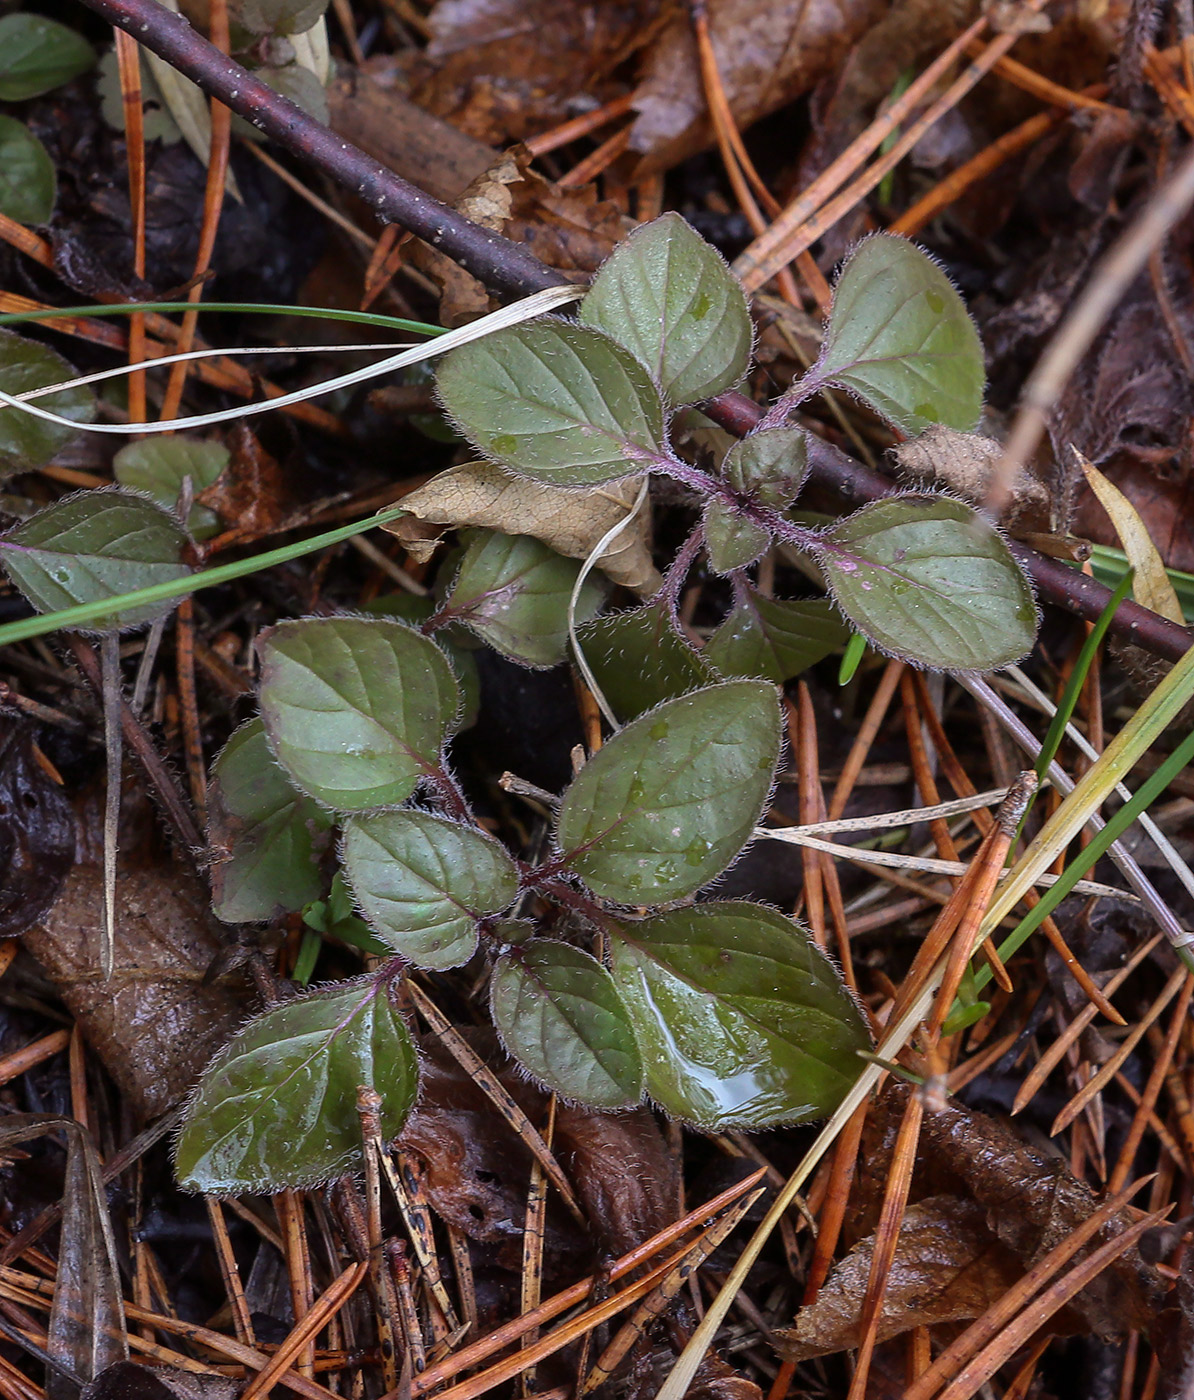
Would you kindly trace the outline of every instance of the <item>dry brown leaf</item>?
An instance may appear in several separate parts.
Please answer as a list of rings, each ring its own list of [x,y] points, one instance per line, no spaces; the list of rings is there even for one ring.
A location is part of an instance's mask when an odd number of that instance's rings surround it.
[[[80,1388],[69,1378],[71,1374],[86,1383],[113,1364],[127,1358],[128,1348],[119,1271],[110,1217],[98,1157],[89,1134],[75,1119],[55,1115],[19,1113],[0,1121],[0,1151],[50,1132],[63,1132],[67,1145],[60,1237],[54,1295],[47,1330],[46,1352],[68,1372],[48,1368],[45,1389],[47,1400],[76,1400]]]
[[[429,530],[427,526],[478,526],[537,538],[567,557],[585,559],[608,530],[624,517],[640,490],[637,479],[581,491],[555,487],[519,479],[488,463],[476,462],[447,470],[403,500],[403,507],[409,514],[383,527],[398,537],[416,560],[428,558],[443,530]],[[652,562],[648,542],[650,532],[649,513],[645,506],[638,518],[615,538],[599,563],[609,578],[646,598],[658,590],[661,579]]]
[[[985,1209],[976,1203],[945,1195],[928,1198],[908,1208],[891,1265],[876,1340],[883,1341],[918,1326],[965,1321],[979,1316],[1021,1278],[1026,1270],[1014,1252],[998,1241],[987,1226]],[[861,1342],[861,1309],[866,1293],[874,1242],[871,1234],[836,1265],[813,1303],[800,1310],[793,1327],[776,1332],[783,1358],[795,1361],[858,1347]]]
[[[1170,620],[1184,625],[1184,615],[1162,559],[1138,511],[1123,493],[1075,449],[1074,455],[1090,487],[1111,520],[1128,561],[1135,571],[1132,586],[1133,596],[1137,602]]]
[[[58,987],[60,994],[111,1075],[141,1118],[153,1118],[175,1104],[188,1092],[211,1057],[239,1027],[249,1010],[248,984],[238,979],[202,986],[203,975],[223,946],[223,935],[210,912],[210,892],[171,855],[165,853],[160,861],[136,865],[126,857],[118,870],[114,974],[106,983],[100,974],[103,879],[100,865],[82,860],[72,870],[59,897],[47,915],[23,935],[23,943]],[[147,842],[129,841],[122,832],[121,852],[143,850]]]
[[[941,1109],[924,1115],[913,1183],[913,1199],[948,1194],[971,1200],[985,1211],[988,1228],[999,1241],[1016,1255],[1024,1272],[1088,1218],[1100,1204],[1091,1189],[1072,1174],[1061,1157],[1047,1157],[1033,1148],[1012,1127],[951,1100]],[[1063,1330],[1086,1330],[1107,1338],[1123,1335],[1129,1328],[1147,1330],[1166,1296],[1168,1284],[1134,1247],[1119,1257],[1068,1304]],[[887,1164],[907,1089],[892,1085],[878,1103],[869,1119],[851,1217],[861,1231],[873,1228],[885,1184]],[[1124,1231],[1136,1218],[1127,1208],[1116,1215],[1075,1258],[1075,1263]]]
[[[63,790],[35,759],[34,726],[21,717],[0,714],[0,938],[17,934],[39,919],[53,903],[63,885],[75,854],[74,816]]]
[[[413,94],[415,101],[492,146],[524,139],[613,96],[608,80],[616,68],[648,41],[674,6],[650,0],[581,0],[563,5],[556,0],[440,0],[430,16],[432,35],[425,57],[434,70]]]
[[[888,7],[884,0],[805,0],[799,4],[776,6],[772,0],[708,0],[709,28],[720,74],[737,124],[742,129],[806,92],[840,66],[848,50]],[[680,161],[714,144],[704,95],[695,40],[687,11],[677,13],[647,53],[634,103],[639,115],[630,134],[630,150],[643,156],[636,177],[669,169]]]

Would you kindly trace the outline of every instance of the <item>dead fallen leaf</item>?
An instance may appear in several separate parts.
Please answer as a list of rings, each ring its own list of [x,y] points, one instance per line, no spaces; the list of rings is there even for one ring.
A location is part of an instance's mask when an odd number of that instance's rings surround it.
[[[48,1368],[45,1386],[46,1400],[76,1400],[80,1389],[71,1376],[86,1384],[112,1364],[127,1358],[128,1348],[120,1278],[110,1216],[98,1158],[89,1133],[73,1119],[56,1115],[19,1113],[7,1116],[0,1124],[0,1151],[50,1132],[64,1133],[67,1149],[55,1291],[47,1331],[46,1351],[66,1372]]]
[[[1088,1186],[1072,1175],[1063,1159],[1046,1157],[1027,1144],[1013,1128],[950,1099],[942,1109],[924,1115],[913,1181],[913,1200],[945,1194],[964,1198],[983,1208],[991,1234],[1018,1257],[1023,1272],[1086,1220],[1100,1204]],[[1103,1337],[1121,1336],[1129,1329],[1147,1330],[1168,1291],[1168,1284],[1134,1247],[1126,1252],[1069,1303],[1082,1328]],[[860,1232],[872,1230],[885,1184],[886,1167],[906,1092],[904,1086],[889,1086],[869,1119],[850,1218]],[[1074,1259],[1080,1260],[1133,1224],[1136,1216],[1124,1209]]]
[[[414,100],[473,136],[495,146],[524,139],[613,96],[609,75],[650,40],[673,7],[648,0],[591,0],[563,5],[551,0],[440,0],[430,15],[432,38],[425,55],[432,72],[413,91]]]
[[[75,857],[74,815],[62,789],[34,758],[34,726],[20,716],[0,714],[0,938],[16,935],[37,921],[56,900]]]
[[[133,1361],[122,1361],[107,1368],[84,1388],[78,1400],[234,1400],[242,1388],[242,1382],[217,1375],[187,1372],[171,1367],[159,1366],[151,1368]]]
[[[398,537],[416,560],[428,559],[443,531],[429,526],[449,527],[480,526],[509,533],[534,536],[567,557],[585,559],[611,527],[623,518],[639,492],[636,479],[578,492],[519,479],[488,463],[476,462],[447,470],[402,501],[408,514],[383,527]],[[649,512],[645,506],[638,518],[614,539],[599,564],[610,579],[647,598],[657,591],[662,581],[652,562],[648,544],[650,531]]]
[[[60,994],[111,1075],[142,1118],[153,1118],[184,1098],[215,1051],[238,1029],[249,1009],[248,984],[237,979],[203,986],[204,973],[223,946],[223,933],[211,914],[207,887],[169,854],[135,863],[133,854],[153,842],[130,840],[123,832],[117,890],[114,974],[106,983],[100,975],[103,876],[98,860],[83,856],[71,871],[59,897],[44,919],[23,934],[23,943],[58,987]]]
[[[227,433],[226,444],[232,455],[228,465],[214,483],[196,495],[195,502],[215,512],[231,535],[238,539],[254,539],[275,533],[293,523],[298,504],[292,480],[246,425],[238,423]],[[226,535],[220,539],[225,548],[232,540]]]
[[[847,50],[888,9],[884,0],[809,0],[797,5],[777,6],[770,0],[708,0],[709,28],[720,74],[737,124],[741,130],[807,91],[838,68]],[[634,103],[639,115],[630,132],[629,149],[642,157],[635,177],[667,170],[689,156],[713,145],[691,21],[685,7],[675,14],[645,56]]]
[[[436,1213],[472,1240],[498,1246],[498,1261],[515,1272],[521,1269],[523,1223],[532,1158],[529,1151],[489,1100],[437,1040],[428,1038],[422,1045],[422,1079],[419,1103],[394,1144],[414,1162]],[[670,1161],[660,1130],[650,1110],[603,1116],[580,1106],[558,1106],[553,1149],[572,1182],[602,1252],[616,1256],[650,1237],[678,1215]],[[544,1122],[548,1096],[522,1076],[497,1048],[494,1037],[479,1032],[469,1037],[474,1050],[483,1056],[532,1122]],[[575,1229],[557,1229],[550,1215],[544,1253],[549,1266],[574,1258],[578,1242]]]
[[[1017,1282],[1026,1270],[1016,1254],[996,1238],[987,1226],[985,1209],[974,1201],[943,1195],[929,1198],[907,1208],[891,1266],[876,1338],[880,1342],[916,1327],[975,1319]],[[814,1302],[800,1310],[793,1327],[776,1332],[780,1353],[786,1360],[797,1361],[858,1347],[861,1342],[861,1310],[867,1287],[874,1242],[871,1234],[836,1265]]]
[[[1130,566],[1135,570],[1132,587],[1133,595],[1137,602],[1172,621],[1183,624],[1185,619],[1174,588],[1166,572],[1164,563],[1139,513],[1123,493],[1076,450],[1074,454],[1089,486],[1110,518]]]
[[[612,202],[598,199],[594,186],[563,190],[531,169],[532,154],[522,146],[494,154],[491,162],[456,199],[456,208],[473,222],[522,244],[545,264],[568,274],[594,273],[633,226]],[[464,324],[496,307],[482,283],[428,244],[416,244],[411,253],[412,261],[441,285],[440,322],[448,327]]]

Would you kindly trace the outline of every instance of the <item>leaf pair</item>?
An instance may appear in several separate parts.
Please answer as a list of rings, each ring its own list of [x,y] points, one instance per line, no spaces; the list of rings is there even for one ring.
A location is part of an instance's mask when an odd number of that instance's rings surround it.
[[[490,1011],[507,1047],[538,1079],[563,1095],[612,1109],[637,1103],[645,1090],[669,1114],[709,1130],[766,1126],[818,1117],[832,1110],[856,1076],[856,1055],[870,1044],[864,1022],[830,965],[802,931],[775,910],[746,902],[706,903],[632,924],[620,924],[610,938],[610,971],[583,950],[544,939],[505,952],[494,969]]]

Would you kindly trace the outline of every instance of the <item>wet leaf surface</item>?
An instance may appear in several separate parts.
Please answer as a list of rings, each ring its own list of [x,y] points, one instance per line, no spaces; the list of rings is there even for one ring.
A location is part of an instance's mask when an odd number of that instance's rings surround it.
[[[0,470],[6,474],[34,469],[45,464],[76,435],[73,430],[9,409],[0,414]],[[77,372],[62,356],[45,346],[7,330],[0,330],[0,390],[15,395],[75,378]],[[88,388],[76,388],[41,397],[38,401],[39,406],[79,423],[89,423],[95,416],[95,402]]]
[[[987,670],[1020,658],[1033,646],[1037,617],[1030,585],[999,534],[970,507],[947,498],[907,496],[873,503],[837,524],[822,537],[828,547],[822,559],[827,582],[838,606],[879,649],[922,665],[956,669]]]
[[[757,560],[771,544],[772,538],[770,532],[744,518],[740,512],[717,499],[712,499],[707,506],[703,522],[704,533],[709,562],[715,572],[725,574],[744,569]]]
[[[10,13],[0,19],[0,102],[18,102],[33,98],[59,87],[90,68],[96,60],[91,46],[75,30],[53,20],[29,13]]]
[[[963,301],[941,268],[912,243],[894,236],[877,235],[867,240],[849,257],[835,287],[833,306],[821,356],[813,372],[820,382],[838,385],[860,396],[905,433],[914,434],[937,422],[964,431],[974,428],[981,409],[986,376],[982,343]]]
[[[661,904],[691,894],[722,872],[747,843],[769,791],[779,754],[779,719],[775,688],[758,682],[735,681],[711,686],[665,703],[626,726],[591,758],[563,797],[555,837],[567,863],[599,896],[626,904]]]
[[[0,212],[19,223],[42,224],[51,220],[56,192],[56,177],[53,164],[42,142],[21,123],[8,116],[0,116]]]
[[[581,566],[532,537],[485,531],[472,535],[444,604],[453,616],[502,654],[525,665],[546,668],[560,663],[565,657],[568,638],[569,603]],[[605,595],[598,576],[590,575],[581,587],[574,612],[578,622],[588,621],[600,607]]]
[[[743,289],[718,253],[677,214],[667,214],[635,230],[603,264],[579,309],[582,322],[605,331],[630,350],[646,366],[672,408],[698,402],[734,385],[747,370],[753,341],[753,328]]]
[[[329,841],[330,822],[325,811],[294,788],[268,748],[261,720],[253,719],[237,730],[213,763],[208,795],[208,838],[215,856],[210,867],[214,913],[225,922],[271,921],[283,913],[299,909],[320,895],[324,884],[319,861]]]
[[[451,352],[444,359],[437,378],[438,394],[451,420],[476,447],[516,474],[542,481],[583,485],[615,480],[641,471],[655,459],[663,438],[663,404],[645,368],[624,348],[596,329],[550,318],[503,330]]]
[[[717,902],[662,915],[641,923],[621,925],[612,945],[614,979],[630,1011],[643,1052],[649,1095],[670,1114],[709,1130],[743,1125],[756,1128],[829,1116],[859,1074],[859,1053],[871,1044],[862,1016],[829,963],[804,932],[775,910],[745,902]]]
[[[497,914],[514,901],[518,891],[518,869],[500,843],[476,830],[421,811],[401,811],[354,818],[345,823],[341,855],[344,876],[368,925],[386,944],[419,966],[442,970],[466,962],[477,947],[477,922],[482,916]]]
[[[438,760],[440,750],[455,720],[459,704],[458,686],[447,658],[433,642],[399,623],[381,619],[331,618],[282,623],[258,640],[262,669],[260,708],[271,747],[298,787],[333,810],[358,811],[404,801]]]
[[[504,953],[492,972],[490,1002],[493,1019],[506,1048],[538,1081],[569,1099],[608,1110],[635,1105],[642,1098],[643,1066],[631,1021],[610,974],[591,955],[558,941],[537,939]]]
[[[702,654],[725,675],[762,676],[780,685],[844,646],[851,632],[848,626],[827,599],[793,602],[769,598],[748,586],[741,590],[732,610],[710,638]]]
[[[718,680],[717,672],[699,652],[676,632],[666,607],[651,602],[641,608],[605,615],[578,630],[578,637],[587,660],[608,703],[621,721],[629,720],[660,703],[677,697]]]
[[[184,1189],[218,1194],[267,1191],[295,1181],[326,1182],[359,1163],[361,1133],[356,1107],[358,1085],[374,1087],[382,1097],[381,1122],[386,1139],[398,1133],[417,1094],[418,1061],[403,1019],[391,1003],[385,987],[365,978],[287,1001],[263,1013],[242,1029],[209,1065],[189,1106],[175,1149],[177,1175]]]
[[[101,602],[127,591],[185,578],[192,570],[182,559],[187,537],[176,519],[148,500],[117,488],[103,488],[60,499],[14,529],[0,543],[0,561],[13,581],[40,612],[50,612],[80,603]],[[178,600],[121,610],[94,621],[93,630],[139,626],[171,612]]]

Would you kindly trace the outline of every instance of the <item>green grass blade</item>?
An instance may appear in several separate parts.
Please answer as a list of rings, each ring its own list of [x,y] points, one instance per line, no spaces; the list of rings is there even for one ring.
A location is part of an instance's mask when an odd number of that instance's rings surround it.
[[[174,313],[196,310],[203,312],[229,312],[268,315],[283,315],[371,325],[411,333],[437,336],[445,333],[446,328],[378,313],[261,303],[161,301],[157,302],[88,305],[0,315],[0,327],[28,323],[38,323],[67,318],[94,318],[127,315],[143,312]]]
[[[226,583],[323,549],[395,519],[404,513],[402,507],[391,507],[363,520],[328,531],[301,541],[230,563],[199,571],[188,577],[136,590],[114,597],[0,625],[0,646],[62,629],[85,627],[117,610],[184,597],[204,588]]]

